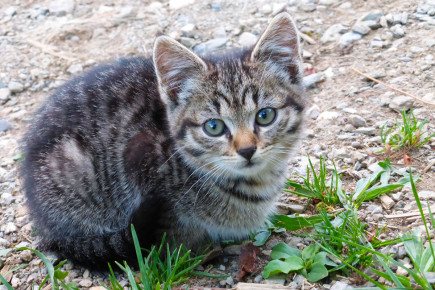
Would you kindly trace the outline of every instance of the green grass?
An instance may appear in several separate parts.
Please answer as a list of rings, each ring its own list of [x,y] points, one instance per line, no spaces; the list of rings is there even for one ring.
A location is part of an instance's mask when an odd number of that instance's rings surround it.
[[[174,286],[179,285],[187,281],[188,277],[193,274],[207,276],[213,278],[222,278],[223,276],[215,276],[205,273],[193,271],[195,267],[199,265],[204,256],[197,256],[191,257],[191,251],[187,249],[182,245],[172,251],[169,244],[165,242],[165,236],[158,248],[154,246],[148,252],[146,256],[143,256],[136,233],[132,225],[132,232],[139,268],[139,272],[135,272],[126,262],[116,264],[125,275],[129,281],[131,289],[144,289],[148,290],[161,289],[170,289]],[[63,289],[66,290],[72,290],[79,289],[75,283],[71,282],[67,283],[65,279],[69,274],[59,269],[66,263],[66,260],[55,265],[42,253],[34,249],[23,247],[16,250],[29,250],[41,259],[44,264],[47,271],[47,275],[42,281],[37,289],[42,289],[49,281],[53,290]],[[110,282],[110,288],[101,282],[99,283],[107,289],[124,289],[120,284],[115,275],[113,269],[109,263],[109,268],[110,274],[109,278]],[[8,283],[5,277],[0,274],[0,285],[4,285],[9,290],[13,290],[12,286]],[[27,264],[23,264],[7,272],[5,276],[21,268],[29,266]],[[5,255],[13,249],[0,250],[0,256]]]
[[[401,122],[395,117],[395,125],[387,129],[388,122],[381,127],[380,137],[386,148],[378,152],[379,153],[385,152],[386,154],[391,153],[400,149],[407,151],[415,147],[415,148],[420,146],[424,144],[430,140],[430,138],[434,137],[435,133],[430,135],[429,136],[427,132],[423,132],[423,126],[429,122],[426,120],[420,122],[416,119],[413,113],[413,109],[411,109],[408,115],[405,111],[401,111],[402,118]],[[423,135],[427,135],[424,138]]]

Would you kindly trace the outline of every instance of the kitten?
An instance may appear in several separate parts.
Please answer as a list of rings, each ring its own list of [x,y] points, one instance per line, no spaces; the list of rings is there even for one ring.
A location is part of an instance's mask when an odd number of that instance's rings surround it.
[[[22,168],[26,196],[30,214],[41,238],[41,248],[58,252],[60,256],[93,268],[106,265],[109,261],[135,260],[129,225],[134,224],[142,246],[148,246],[159,241],[164,233],[189,247],[195,247],[203,240],[240,239],[262,225],[273,212],[284,181],[288,160],[299,136],[305,103],[299,42],[296,28],[288,13],[281,13],[275,17],[253,48],[225,54],[200,57],[170,38],[161,35],[155,42],[152,60],[143,58],[122,59],[96,68],[61,87],[39,111],[24,140],[26,156]]]

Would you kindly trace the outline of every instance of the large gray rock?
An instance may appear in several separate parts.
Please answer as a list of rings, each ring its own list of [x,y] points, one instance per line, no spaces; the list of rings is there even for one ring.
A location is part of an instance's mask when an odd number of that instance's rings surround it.
[[[8,130],[12,128],[11,124],[6,120],[0,120],[0,132],[2,132]]]
[[[353,32],[347,32],[341,36],[339,41],[340,45],[344,47],[348,46],[354,42],[361,39],[362,38],[361,34]]]
[[[403,95],[399,95],[401,96],[394,97],[389,104],[389,107],[394,110],[399,111],[406,110],[406,111],[413,107],[414,101],[414,99],[408,96]]]
[[[19,82],[15,81],[10,81],[8,85],[8,89],[13,93],[18,93],[23,91],[24,89],[24,85]]]
[[[364,22],[356,22],[352,28],[352,31],[359,34],[364,35],[368,34],[370,31],[370,27]]]

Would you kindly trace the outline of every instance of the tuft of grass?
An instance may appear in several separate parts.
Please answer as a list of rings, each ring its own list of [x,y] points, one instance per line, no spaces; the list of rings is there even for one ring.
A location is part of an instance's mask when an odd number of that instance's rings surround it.
[[[123,264],[116,262],[116,264],[126,275],[129,281],[131,289],[135,289],[140,290],[144,289],[148,290],[157,289],[170,289],[174,286],[186,282],[190,274],[201,274],[201,272],[193,272],[194,268],[198,266],[204,256],[191,257],[191,251],[186,249],[182,244],[172,252],[168,243],[165,244],[165,235],[159,247],[153,246],[145,258],[143,255],[133,224],[131,229],[139,267],[139,273],[134,272],[130,266],[125,261]],[[105,289],[116,290],[124,289],[117,280],[111,265],[109,264],[111,288],[101,284]]]
[[[416,119],[413,113],[413,109],[411,109],[408,115],[405,111],[401,111],[402,118],[402,122],[399,122],[397,118],[395,118],[395,125],[387,129],[388,122],[381,127],[380,137],[384,144],[385,148],[377,153],[381,153],[384,152],[388,154],[395,150],[403,149],[407,151],[415,147],[419,147],[427,142],[433,137],[435,136],[435,133],[430,135],[429,136],[427,132],[423,132],[423,126],[429,122],[426,120],[420,122]],[[424,134],[427,137],[423,137]]]

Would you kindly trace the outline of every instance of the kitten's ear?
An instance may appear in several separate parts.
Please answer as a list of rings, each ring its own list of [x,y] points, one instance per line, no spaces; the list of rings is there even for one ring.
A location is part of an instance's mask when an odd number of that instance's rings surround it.
[[[286,12],[282,12],[273,18],[271,22],[256,44],[250,56],[250,62],[260,62],[266,64],[267,69],[272,69],[276,73],[283,76],[282,72],[286,73],[286,77],[290,79],[292,83],[297,83],[301,81],[303,76],[303,71],[302,60],[300,55],[299,38],[296,26],[290,15]]]
[[[179,94],[185,85],[193,85],[200,75],[204,73],[207,69],[207,64],[192,52],[171,38],[166,36],[160,36],[155,41],[153,53],[153,60],[159,84],[163,92],[161,92],[162,98],[165,103],[173,102],[173,104],[178,104],[180,98],[183,98]]]

